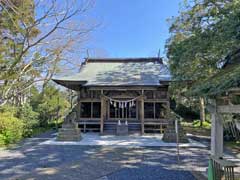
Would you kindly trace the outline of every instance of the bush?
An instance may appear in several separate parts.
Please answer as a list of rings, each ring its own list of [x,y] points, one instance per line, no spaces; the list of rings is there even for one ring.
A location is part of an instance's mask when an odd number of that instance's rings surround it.
[[[184,106],[183,104],[180,104],[176,107],[175,112],[182,117],[187,120],[190,120],[191,121],[195,119],[199,119],[199,112],[197,112],[189,107]]]
[[[17,107],[9,105],[3,105],[5,106],[1,106],[0,109],[0,113],[2,113],[6,112],[11,114],[13,114],[11,115],[15,117],[17,113],[18,110]]]
[[[211,123],[210,122],[206,120],[206,121],[203,122],[202,125],[203,128],[210,129],[211,127]],[[192,122],[194,128],[195,127],[202,127],[200,126],[201,124],[200,120],[194,120],[193,124]]]
[[[1,133],[0,135],[0,147],[5,145],[5,135],[4,137]]]
[[[3,144],[8,144],[18,142],[22,137],[23,133],[23,129],[24,125],[22,121],[19,119],[13,116],[13,114],[8,112],[0,112],[0,139],[5,143]]]
[[[29,104],[25,104],[25,105],[19,108],[17,112],[17,117],[22,120],[24,125],[24,129],[23,136],[26,137],[31,137],[32,133],[33,133],[33,129],[39,125],[38,117],[39,115],[38,113],[33,111],[31,106]]]

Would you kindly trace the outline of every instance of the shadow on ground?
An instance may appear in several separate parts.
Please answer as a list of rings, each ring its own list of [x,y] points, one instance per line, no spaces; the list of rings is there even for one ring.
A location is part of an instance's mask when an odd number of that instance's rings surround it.
[[[35,179],[48,179],[46,180],[56,179],[87,180],[103,178],[111,180],[114,179],[162,179],[171,180],[169,179],[189,180],[195,179],[189,171],[204,171],[207,164],[208,150],[203,148],[199,149],[195,148],[191,148],[181,149],[180,164],[178,165],[176,153],[176,149],[172,148],[142,147],[134,148],[103,146],[73,146],[41,145],[38,143],[45,141],[48,136],[41,136],[38,138],[29,139],[23,143],[20,146],[10,150],[0,150],[0,173],[1,179],[16,179],[20,180]]]

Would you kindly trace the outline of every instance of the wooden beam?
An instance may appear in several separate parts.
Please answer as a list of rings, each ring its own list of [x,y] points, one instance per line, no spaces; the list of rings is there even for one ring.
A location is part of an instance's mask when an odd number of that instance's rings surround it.
[[[170,101],[167,99],[146,99],[145,102],[157,102],[164,103],[168,103]]]
[[[128,90],[143,90],[141,89],[150,90],[157,90],[163,88],[167,89],[165,87],[161,86],[91,86],[93,87],[88,87],[90,91],[91,90],[111,90],[118,91],[125,90],[123,91]]]
[[[79,101],[82,102],[101,102],[101,99],[98,99],[94,98],[96,99],[87,98],[83,98]]]
[[[222,113],[240,113],[240,105],[222,105],[217,107],[217,112]]]
[[[238,87],[236,88],[231,88],[226,92],[231,93],[233,92],[240,93],[240,88]]]

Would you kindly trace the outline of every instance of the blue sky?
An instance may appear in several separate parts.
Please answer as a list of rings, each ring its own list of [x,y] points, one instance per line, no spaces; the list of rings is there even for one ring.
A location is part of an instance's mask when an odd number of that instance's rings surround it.
[[[161,56],[164,56],[164,45],[166,40],[169,36],[168,31],[169,25],[165,19],[178,15],[179,5],[184,0],[96,0],[95,4],[88,14],[93,19],[101,24],[101,26],[94,30],[86,46],[89,50],[90,56],[124,57],[140,57],[157,56],[158,49],[161,49]]]

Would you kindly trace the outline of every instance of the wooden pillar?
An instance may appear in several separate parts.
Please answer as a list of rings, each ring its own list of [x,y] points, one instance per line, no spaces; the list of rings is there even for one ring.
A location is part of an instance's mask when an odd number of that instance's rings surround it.
[[[211,108],[212,106],[210,113],[211,111],[211,155],[217,156],[218,157],[222,157],[223,153],[223,128],[222,117],[218,111],[217,113],[217,107],[216,100],[211,100]]]
[[[106,118],[106,101],[104,97],[105,96],[101,96],[101,113],[100,128],[100,133],[103,134],[104,126],[104,122]]]
[[[80,102],[80,91],[78,92],[77,105],[77,121],[81,120],[80,119],[81,103]]]
[[[144,97],[142,94],[142,97],[140,99],[140,114],[138,115],[140,115],[141,129],[141,134],[143,135],[145,133],[144,126]]]
[[[167,106],[166,109],[167,107],[166,113],[166,117],[167,115],[166,119],[170,120],[171,116],[170,102],[170,97],[169,88],[168,86],[167,93]]]

